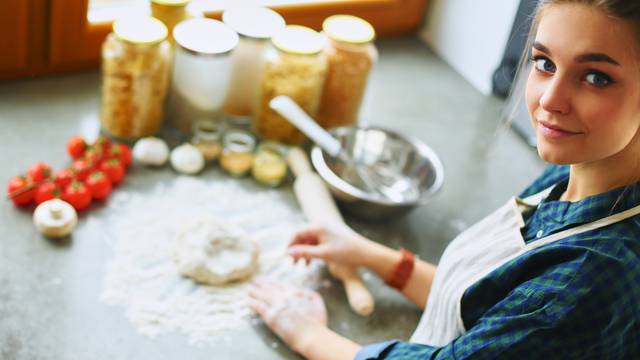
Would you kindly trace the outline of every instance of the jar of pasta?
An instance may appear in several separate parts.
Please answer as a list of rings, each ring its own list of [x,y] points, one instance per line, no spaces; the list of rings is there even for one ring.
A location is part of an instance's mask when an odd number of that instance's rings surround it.
[[[229,8],[222,15],[223,22],[237,32],[240,36],[239,42],[232,55],[232,69],[231,78],[224,106],[225,113],[229,116],[229,121],[238,124],[249,124],[251,115],[253,116],[258,98],[264,53],[268,47],[272,36],[285,28],[285,21],[278,13],[268,8],[257,7]]]
[[[365,92],[369,75],[373,65],[377,59],[377,50],[372,42],[375,36],[375,31],[369,23],[358,17],[346,15],[335,15],[326,19],[323,24],[323,31],[328,40],[324,50],[328,63],[328,72],[318,113],[317,120],[320,125],[325,128],[357,124],[359,112]]]
[[[168,30],[168,41],[173,44],[174,40],[172,34],[174,27],[179,23],[193,16],[188,12],[188,5],[191,0],[151,0],[151,15],[164,23]]]
[[[238,42],[238,35],[222,22],[212,19],[194,18],[182,22],[176,26],[173,33],[176,44],[172,81],[168,104],[168,115],[172,125],[185,134],[191,133],[195,121],[204,118],[220,121],[224,119],[222,107],[228,85],[231,63],[231,54]]]
[[[162,125],[164,100],[167,92],[171,47],[166,40],[168,30],[163,23],[153,17],[142,17],[118,20],[113,23],[113,32],[108,35],[102,47],[102,94],[101,123],[103,128],[112,135],[124,139],[133,139],[152,135],[158,131]]]
[[[286,95],[292,99],[308,114],[313,118],[317,115],[318,108],[327,70],[326,58],[322,51],[325,42],[323,36],[309,28],[291,24],[272,38],[272,46],[266,51],[260,91],[260,98],[254,120],[254,127],[257,134],[263,138],[291,144],[301,144],[305,139],[304,135],[285,119],[278,114],[269,107],[270,100],[279,95]]]

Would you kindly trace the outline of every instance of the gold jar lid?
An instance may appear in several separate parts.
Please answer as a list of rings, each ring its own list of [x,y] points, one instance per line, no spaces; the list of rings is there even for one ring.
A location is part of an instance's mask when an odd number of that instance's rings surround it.
[[[151,2],[158,5],[171,6],[175,6],[177,7],[182,6],[186,6],[192,0],[151,0]]]
[[[324,39],[319,33],[308,27],[297,25],[288,25],[280,32],[273,36],[272,41],[275,47],[283,51],[295,54],[308,55],[319,53],[324,46]]]
[[[148,45],[159,43],[167,38],[168,31],[165,25],[158,19],[151,17],[131,17],[117,20],[114,22],[113,27],[114,34],[120,39],[133,44]]]
[[[323,32],[330,38],[337,41],[354,44],[361,44],[371,42],[375,37],[375,31],[372,25],[363,19],[355,16],[347,15],[335,15],[327,18],[323,23]]]

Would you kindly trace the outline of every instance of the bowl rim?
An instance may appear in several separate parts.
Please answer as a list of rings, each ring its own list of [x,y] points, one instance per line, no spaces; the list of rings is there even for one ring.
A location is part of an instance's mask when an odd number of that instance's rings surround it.
[[[444,180],[444,168],[442,163],[437,154],[424,142],[413,136],[408,136],[381,126],[347,126],[337,127],[328,131],[334,135],[349,131],[376,130],[388,133],[409,143],[421,154],[429,160],[435,172],[435,178],[433,184],[415,200],[403,202],[397,202],[372,196],[366,192],[352,185],[338,176],[332,171],[324,160],[324,153],[320,147],[314,144],[311,153],[311,162],[316,171],[323,180],[342,191],[363,200],[379,204],[392,206],[421,204],[439,191],[443,184]]]

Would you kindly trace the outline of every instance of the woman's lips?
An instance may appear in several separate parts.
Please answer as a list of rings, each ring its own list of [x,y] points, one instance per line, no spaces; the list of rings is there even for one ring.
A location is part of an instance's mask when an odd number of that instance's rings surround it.
[[[542,121],[538,121],[538,127],[540,131],[545,137],[553,139],[559,139],[580,134],[579,132],[575,132],[569,131]]]

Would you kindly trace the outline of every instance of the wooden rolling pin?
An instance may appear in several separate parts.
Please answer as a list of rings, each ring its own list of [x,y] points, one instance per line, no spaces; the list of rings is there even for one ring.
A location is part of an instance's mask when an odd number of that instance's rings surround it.
[[[296,178],[294,185],[294,192],[303,211],[309,221],[323,223],[345,223],[328,189],[322,180],[311,168],[307,156],[300,148],[294,147],[288,153],[287,160],[292,171]],[[356,313],[366,316],[372,313],[374,309],[374,301],[372,295],[362,281],[356,267],[333,264],[328,264],[329,271],[332,276],[342,281],[351,307]]]

